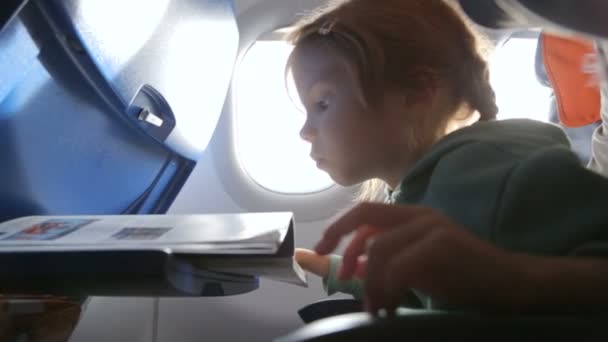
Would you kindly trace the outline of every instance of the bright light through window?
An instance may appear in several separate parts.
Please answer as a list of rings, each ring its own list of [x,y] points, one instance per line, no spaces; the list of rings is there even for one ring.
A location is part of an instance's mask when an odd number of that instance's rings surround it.
[[[502,46],[497,48],[490,62],[491,68],[490,72],[491,82],[496,94],[499,110],[498,119],[521,118],[528,118],[546,122],[549,121],[549,110],[551,90],[538,82],[535,71],[535,58],[537,39],[525,38],[514,38],[509,40]]]
[[[270,190],[282,193],[308,193],[320,191],[334,184],[325,172],[319,171],[309,156],[310,145],[299,138],[299,132],[305,120],[305,114],[299,111],[287,92],[284,71],[285,64],[292,47],[284,41],[258,41],[249,50],[241,63],[237,77],[236,110],[236,130],[238,154],[245,171],[260,185]]]

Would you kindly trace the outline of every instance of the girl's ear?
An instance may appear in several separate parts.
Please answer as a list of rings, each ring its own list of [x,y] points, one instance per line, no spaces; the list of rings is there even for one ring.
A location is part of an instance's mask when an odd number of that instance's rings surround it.
[[[384,92],[384,99],[385,111],[394,115],[396,120],[406,120],[412,124],[411,120],[420,121],[420,113],[433,113],[442,111],[444,106],[443,87],[441,79],[433,69],[426,67],[419,67],[412,70],[407,79],[409,80],[408,84],[399,85],[389,90]],[[427,114],[422,117],[432,117]]]
[[[413,106],[422,104],[427,105],[432,105],[437,99],[437,95],[442,86],[441,84],[441,80],[436,71],[428,67],[417,67],[412,70],[409,77],[410,83],[404,90],[404,98],[406,102],[405,105],[409,106]]]

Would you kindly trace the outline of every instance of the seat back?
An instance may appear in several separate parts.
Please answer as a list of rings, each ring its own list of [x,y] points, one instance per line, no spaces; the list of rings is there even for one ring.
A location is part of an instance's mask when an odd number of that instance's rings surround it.
[[[562,91],[573,87],[567,82],[574,77],[568,75],[579,73],[583,74],[583,67],[573,55],[583,51],[577,44],[570,42],[576,48],[562,53],[564,58],[554,55],[549,62],[546,55],[548,46],[544,40],[557,38],[540,34],[537,47],[535,65],[536,74],[539,82],[553,90],[550,100],[550,106],[549,121],[558,124],[563,128],[571,142],[572,148],[584,165],[590,160],[592,136],[595,129],[599,126],[599,122],[594,122],[592,118],[599,118],[600,103],[599,94],[599,88],[590,88],[582,90],[587,94],[584,98],[594,101],[598,103],[588,103],[584,106],[576,105],[583,99],[577,94]],[[573,78],[580,82],[588,79],[589,75],[582,75]],[[551,78],[547,73],[547,62],[551,63],[550,67],[554,67]],[[553,44],[549,49],[557,49],[558,45]],[[585,84],[578,84],[578,88],[591,85]],[[559,60],[560,66],[554,65]],[[578,123],[573,126],[567,123]],[[565,102],[568,106],[564,107]],[[581,112],[580,108],[584,108]]]
[[[26,215],[49,214],[106,214],[165,213],[197,161],[203,154],[218,121],[230,81],[238,46],[238,32],[231,1],[193,0],[131,0],[127,1],[45,0],[10,0],[0,13],[0,189],[0,221]]]

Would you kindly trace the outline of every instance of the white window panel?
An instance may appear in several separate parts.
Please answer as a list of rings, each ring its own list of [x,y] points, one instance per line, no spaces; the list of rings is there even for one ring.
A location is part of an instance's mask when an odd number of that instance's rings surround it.
[[[490,75],[491,83],[496,93],[497,103],[499,108],[498,119],[521,118],[526,118],[549,122],[549,111],[551,90],[540,83],[536,78],[535,65],[535,56],[538,39],[534,38],[511,38],[503,45],[497,48],[490,62]]]
[[[297,96],[288,96],[287,83],[291,84],[288,88],[293,89],[293,81],[286,82],[284,72],[287,58],[293,47],[282,41],[258,41],[252,46],[243,59],[237,74],[236,97],[236,142],[239,160],[246,173],[259,185],[271,191],[289,194],[299,194],[317,192],[330,187],[333,183],[327,174],[317,169],[315,164],[309,157],[310,145],[299,138],[299,132],[305,120],[305,115],[299,108]]]

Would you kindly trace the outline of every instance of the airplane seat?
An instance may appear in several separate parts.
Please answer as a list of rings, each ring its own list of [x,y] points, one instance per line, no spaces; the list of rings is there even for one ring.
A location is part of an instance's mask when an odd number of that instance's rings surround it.
[[[561,107],[562,113],[560,113],[557,96],[561,96],[561,101],[567,101],[570,103],[578,103],[576,99],[570,100],[580,95],[578,94],[557,94],[553,88],[555,82],[559,82],[559,86],[567,75],[557,80],[555,74],[552,82],[547,72],[544,53],[548,47],[543,48],[544,39],[547,39],[545,33],[539,36],[535,57],[535,68],[537,80],[543,85],[551,89],[550,102],[550,106],[548,118],[550,122],[561,126],[570,140],[572,149],[584,165],[588,163],[591,157],[591,145],[593,132],[600,125],[599,112],[600,108],[599,97],[599,88],[589,82],[584,80],[587,76],[583,74],[584,66],[574,60],[584,56],[577,55],[585,50],[579,46],[576,41],[569,41],[576,49],[567,50],[567,49],[561,51],[562,55],[560,57],[563,64],[568,64],[568,71],[556,66],[553,72],[562,74],[569,73],[578,73],[582,76],[574,79],[579,80],[583,80],[584,84],[576,85],[584,89],[586,105],[578,107],[592,111],[591,113],[570,112],[569,107],[567,113],[563,113],[565,107]],[[548,39],[558,39],[553,36]],[[552,49],[558,47],[549,46]]]
[[[325,300],[321,300],[306,306],[298,310],[298,314],[305,324],[312,323],[311,322],[326,318],[344,314],[362,312],[363,310],[363,306],[361,301],[353,299],[327,299]]]
[[[0,222],[26,215],[165,213],[188,177],[196,162],[203,154],[218,121],[227,92],[238,47],[238,33],[232,1],[190,0],[124,1],[42,0],[11,0],[3,3],[0,10],[0,196]]]
[[[375,318],[365,313],[351,313],[318,320],[276,339],[275,342],[329,342],[374,341],[446,341],[450,340],[483,341],[540,341],[579,340],[589,336],[601,336],[605,334],[604,324],[605,320],[604,316],[584,315],[569,316],[559,315],[511,315],[483,313],[425,311],[427,310],[407,310],[394,317]]]
[[[0,222],[23,216],[38,215],[160,214],[166,212],[205,150],[218,121],[227,92],[238,47],[238,30],[231,0],[110,0],[106,1],[70,0],[3,0],[0,9]],[[64,321],[55,318],[48,327],[40,315],[54,315],[54,301],[47,309],[46,296],[32,296],[35,305],[46,308],[38,315],[19,316],[17,309],[3,320],[2,337],[8,330],[6,322],[34,334],[39,324],[46,338],[56,328],[69,335],[75,326],[57,326]],[[12,274],[25,283],[37,283],[38,273],[27,279],[20,277],[20,264],[14,264],[3,275]],[[80,315],[87,299],[78,295],[68,301]],[[21,305],[20,296],[12,303],[10,294],[2,296],[2,305]],[[59,311],[70,325],[79,319],[66,318],[67,311],[60,307]],[[71,287],[52,278],[47,284]],[[243,281],[243,288],[256,288],[247,281]],[[74,258],[74,269],[83,266]],[[45,270],[37,270],[45,280]],[[107,264],[117,265],[111,257]],[[240,285],[231,281],[232,288]],[[20,288],[17,293],[28,293]]]

